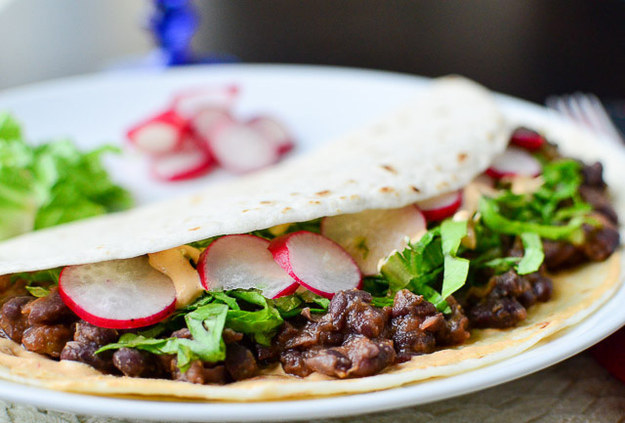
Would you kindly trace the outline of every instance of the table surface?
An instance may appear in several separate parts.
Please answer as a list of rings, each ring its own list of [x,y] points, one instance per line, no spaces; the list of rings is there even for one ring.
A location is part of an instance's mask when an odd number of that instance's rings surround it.
[[[472,394],[427,405],[374,414],[336,419],[326,419],[309,421],[316,423],[378,422],[382,423],[425,422],[502,422],[569,422],[573,423],[594,422],[625,423],[625,386],[594,361],[588,353],[583,353],[543,371],[503,385]],[[123,420],[97,417],[81,416],[58,412],[37,409],[33,407],[8,403],[0,401],[0,423],[140,423],[136,420]]]

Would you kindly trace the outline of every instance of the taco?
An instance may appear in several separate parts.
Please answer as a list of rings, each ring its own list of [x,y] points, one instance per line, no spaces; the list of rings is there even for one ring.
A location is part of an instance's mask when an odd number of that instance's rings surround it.
[[[589,164],[565,157],[553,140],[568,148],[582,145],[577,130],[552,134],[550,125],[510,130],[519,123],[505,117],[487,90],[459,77],[438,81],[415,102],[373,124],[328,144],[311,154],[225,185],[211,186],[194,195],[25,235],[0,244],[0,273],[4,284],[0,323],[0,378],[44,387],[82,393],[243,401],[305,397],[372,391],[466,371],[512,356],[593,313],[620,284],[618,215],[622,199],[616,195],[614,208],[600,162]],[[609,163],[608,176],[616,169]]]

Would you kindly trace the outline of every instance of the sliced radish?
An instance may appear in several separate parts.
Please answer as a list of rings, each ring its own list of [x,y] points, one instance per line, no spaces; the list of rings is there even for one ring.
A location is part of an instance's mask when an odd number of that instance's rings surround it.
[[[174,311],[176,302],[176,290],[171,279],[151,267],[146,256],[136,258],[64,267],[59,280],[59,292],[65,304],[81,318],[94,325],[107,328],[128,329],[146,326],[157,323]]]
[[[453,215],[460,207],[462,203],[462,191],[456,191],[434,197],[417,203],[418,207],[423,213],[428,221],[439,221]]]
[[[225,121],[234,122],[233,118],[227,109],[215,106],[201,108],[191,119],[191,126],[195,133],[201,138],[205,140],[214,129],[221,123]]]
[[[294,146],[294,144],[291,136],[284,126],[274,119],[263,116],[259,116],[248,121],[247,125],[262,133],[266,138],[275,144],[279,154],[284,154],[290,151]]]
[[[264,137],[263,134],[244,124],[233,122],[222,122],[209,136],[207,140],[211,151],[216,160],[225,168],[237,173],[244,173],[259,169],[275,163],[279,158],[279,152],[275,145]]]
[[[423,215],[416,207],[412,205],[398,209],[369,210],[358,213],[327,217],[322,220],[321,229],[323,235],[336,242],[347,251],[356,262],[364,275],[373,275],[378,274],[378,262],[386,257],[395,250],[402,250],[407,246],[406,238],[416,241],[426,232],[426,220]]]
[[[507,176],[538,176],[542,171],[542,167],[539,161],[526,151],[517,147],[508,147],[503,153],[495,158],[486,172],[490,176],[497,179]]]
[[[542,135],[537,132],[530,129],[524,127],[520,127],[515,130],[511,136],[510,141],[511,143],[528,150],[532,151],[540,149],[546,141],[546,140]]]
[[[201,255],[197,266],[203,287],[208,291],[259,288],[265,297],[274,298],[292,294],[298,288],[298,284],[274,261],[268,249],[269,241],[253,235],[242,234],[224,236],[211,243]]]
[[[202,109],[216,107],[226,109],[230,108],[240,91],[238,85],[230,84],[231,85],[194,87],[186,89],[175,94],[171,106],[174,111],[181,116],[187,119],[191,119]]]
[[[301,285],[318,294],[327,298],[332,298],[336,292],[362,287],[362,275],[353,258],[337,243],[321,235],[306,231],[299,231],[290,234],[284,235],[275,239],[270,243],[269,248],[276,263]]]
[[[151,170],[153,175],[158,179],[165,181],[177,181],[191,179],[201,176],[209,172],[216,163],[208,151],[198,148],[174,152],[164,156],[155,157],[151,164]]]
[[[187,121],[171,110],[159,114],[137,125],[129,130],[127,134],[128,139],[141,151],[151,154],[161,154],[173,151],[180,147],[188,133],[189,128]]]

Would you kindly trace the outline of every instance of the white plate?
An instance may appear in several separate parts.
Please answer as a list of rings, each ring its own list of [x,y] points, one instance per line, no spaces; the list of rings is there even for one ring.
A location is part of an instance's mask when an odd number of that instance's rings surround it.
[[[166,105],[175,90],[191,86],[237,82],[244,89],[236,113],[243,117],[266,113],[276,116],[291,128],[298,142],[295,154],[301,154],[327,139],[353,128],[398,105],[422,89],[427,80],[418,77],[373,71],[305,66],[225,65],[185,69],[168,72],[108,74],[76,78],[6,91],[0,94],[0,109],[10,109],[23,123],[29,139],[39,140],[68,135],[84,147],[92,147],[104,142],[121,143],[126,129],[141,117]],[[302,419],[345,416],[426,403],[479,390],[523,376],[558,362],[592,345],[619,328],[625,321],[625,287],[621,289],[593,315],[568,331],[545,343],[510,359],[460,375],[426,381],[415,385],[373,393],[329,398],[281,402],[219,403],[166,402],[108,398],[51,391],[0,381],[0,398],[47,408],[86,414],[161,420],[198,421],[242,421]],[[173,184],[160,184],[150,180],[140,157],[130,156],[110,161],[117,180],[129,187],[142,203],[192,190],[199,184],[219,182],[232,176],[220,171],[194,182]],[[555,121],[543,108],[500,95],[499,101],[509,115],[524,121],[548,122]]]

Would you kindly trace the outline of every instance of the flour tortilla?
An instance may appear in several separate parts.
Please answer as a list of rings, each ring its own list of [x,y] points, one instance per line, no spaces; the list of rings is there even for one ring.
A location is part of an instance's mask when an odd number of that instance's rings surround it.
[[[386,119],[386,129],[378,125],[341,140],[308,158],[300,159],[296,165],[287,165],[226,188],[210,188],[199,196],[150,207],[144,211],[127,213],[26,236],[0,246],[0,273],[46,268],[58,265],[127,257],[171,247],[190,241],[224,233],[243,232],[297,220],[306,220],[326,215],[354,212],[370,208],[397,207],[464,185],[500,150],[507,137],[507,125],[484,91],[461,79],[442,82],[429,94],[428,107],[414,105],[410,110],[428,115],[427,119],[416,116],[420,126],[413,127],[416,147],[411,144],[412,137],[392,125],[403,123],[402,111]],[[0,339],[0,378],[57,390],[104,395],[234,401],[277,400],[374,391],[465,372],[514,356],[583,319],[600,307],[619,288],[622,278],[622,257],[619,251],[606,262],[586,265],[574,271],[557,275],[554,279],[554,299],[530,308],[527,319],[516,328],[505,330],[473,330],[469,343],[418,357],[371,377],[345,380],[336,380],[317,374],[302,379],[284,374],[278,367],[259,377],[223,386],[199,385],[173,381],[132,378],[103,375],[89,366],[69,361],[57,362],[29,352],[11,341]],[[611,187],[619,189],[613,193],[618,214],[625,217],[625,194],[618,182],[624,178],[621,153],[610,147],[598,145],[593,137],[573,127],[537,117],[512,115],[505,120],[512,125],[522,123],[544,131],[566,151],[585,159],[601,159],[606,166],[606,178]],[[105,230],[122,224],[121,238],[126,240],[132,232],[140,246],[119,245]],[[157,228],[141,219],[154,218],[173,239],[153,246],[151,242],[159,242],[150,231]],[[311,179],[302,184],[284,177],[297,175],[297,169],[311,170],[320,180]],[[34,248],[36,260],[28,252],[29,243],[42,242],[49,246],[56,240],[62,251]],[[85,232],[105,236],[101,249],[86,238]],[[211,202],[221,213],[237,211],[238,216],[220,215],[210,209]],[[461,154],[468,154],[462,161],[441,160]],[[63,246],[66,242],[79,249],[70,254]],[[387,134],[402,133],[404,143]],[[170,220],[158,216],[158,212],[169,212]],[[48,259],[43,266],[27,262]],[[393,146],[389,151],[373,139]],[[437,148],[436,137],[441,137],[443,145]],[[272,204],[260,204],[260,198],[266,198]],[[190,225],[199,225],[199,229],[189,232]],[[175,227],[183,230],[184,234],[175,234]],[[594,149],[583,148],[592,142]],[[478,116],[491,122],[479,122]],[[368,152],[359,152],[364,144]],[[133,230],[132,223],[141,225]],[[357,157],[358,163],[349,162]]]
[[[59,266],[133,257],[175,247],[185,243],[223,234],[244,233],[281,224],[370,209],[395,208],[460,188],[485,169],[493,157],[504,149],[509,133],[502,115],[489,92],[479,85],[458,77],[449,77],[433,83],[431,88],[409,104],[374,123],[330,142],[311,154],[288,161],[274,168],[239,179],[232,183],[210,186],[196,194],[127,211],[38,231],[0,243],[0,274],[46,269]]]

